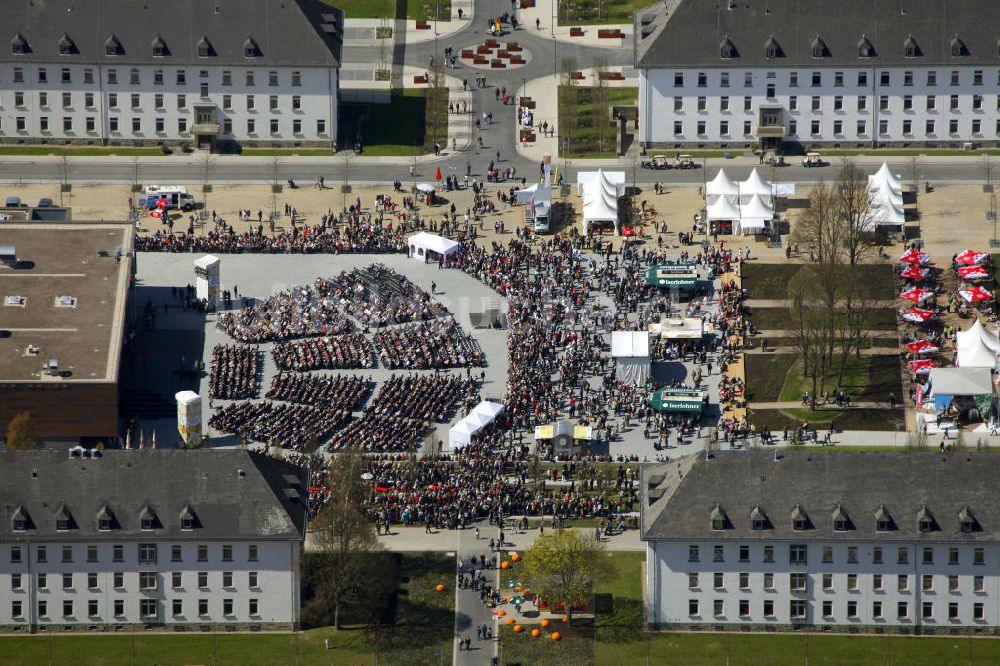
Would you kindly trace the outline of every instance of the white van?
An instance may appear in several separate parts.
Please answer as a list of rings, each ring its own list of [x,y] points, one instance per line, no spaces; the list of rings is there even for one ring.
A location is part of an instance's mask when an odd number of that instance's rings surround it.
[[[152,185],[145,187],[143,195],[139,201],[139,206],[149,209],[158,208],[158,201],[166,200],[165,210],[179,209],[185,211],[195,210],[195,198],[182,186],[162,186]]]
[[[537,201],[535,205],[534,218],[528,217],[528,221],[530,222],[535,233],[548,233],[550,226],[550,216],[551,202],[547,201]]]

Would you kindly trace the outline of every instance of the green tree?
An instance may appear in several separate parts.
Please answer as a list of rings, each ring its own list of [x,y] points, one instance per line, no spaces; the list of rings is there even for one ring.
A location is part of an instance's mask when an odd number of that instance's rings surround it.
[[[29,412],[20,412],[11,419],[8,424],[6,434],[6,445],[7,449],[18,450],[39,448],[39,443],[36,438],[35,433],[35,425]]]
[[[610,568],[603,544],[592,537],[583,536],[576,530],[558,530],[539,536],[525,554],[524,577],[529,587],[552,607],[563,603],[572,622],[572,606],[583,601],[591,594],[596,583],[610,574]]]
[[[358,449],[350,449],[334,455],[329,465],[329,482],[333,490],[331,501],[318,513],[311,526],[316,550],[323,554],[315,596],[309,603],[333,609],[333,623],[339,630],[343,611],[350,608],[354,616],[370,618],[376,600],[370,592],[372,581],[378,579],[379,558],[372,556],[382,550],[374,526],[365,514],[363,504],[366,491],[361,477],[365,469],[364,457]]]

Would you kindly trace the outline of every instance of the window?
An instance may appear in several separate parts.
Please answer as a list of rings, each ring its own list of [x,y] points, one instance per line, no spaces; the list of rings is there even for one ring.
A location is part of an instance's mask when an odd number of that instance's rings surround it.
[[[811,101],[811,111],[817,112],[821,110],[821,96],[812,96]],[[800,531],[807,528],[804,521],[797,521],[794,523],[800,527],[793,527],[796,531]]]
[[[36,562],[43,563],[47,562],[47,552],[45,546],[38,546],[36,553]]]
[[[774,573],[765,573],[763,579],[763,587],[767,590],[774,590]]]
[[[39,119],[39,123],[40,131],[45,132],[49,132],[49,122],[47,116],[41,116]]]
[[[789,87],[798,87],[798,72],[793,71],[789,73]]]
[[[69,590],[73,589],[73,573],[62,573],[62,588],[65,590]]]
[[[739,586],[740,589],[747,589],[750,587],[749,578],[749,572],[740,572],[738,576]]]
[[[724,553],[724,546],[720,545],[715,545],[713,548],[713,562],[725,562]]]
[[[156,618],[158,615],[158,604],[156,599],[140,599],[140,616],[143,618]]]
[[[973,86],[983,86],[983,70],[975,70],[973,73]]]
[[[802,620],[806,619],[806,602],[803,600],[790,600],[789,613],[791,619],[796,620]]]
[[[923,592],[933,591],[933,581],[934,579],[933,575],[925,574],[921,576],[921,588]]]
[[[978,94],[972,96],[972,109],[975,111],[981,111],[983,107],[983,96]],[[973,527],[972,522],[963,521],[962,525],[963,531],[966,531],[965,527],[968,525],[968,529],[967,531],[971,532]]]
[[[208,559],[208,549],[207,545],[199,544],[197,548],[197,562],[206,562]]]
[[[109,93],[108,98],[108,102],[109,108],[114,109],[118,109],[118,97],[116,93]]]
[[[61,68],[61,83],[71,83],[72,81],[70,68]]]
[[[908,575],[902,574],[897,576],[897,591],[903,592],[908,591]]]
[[[203,82],[199,84],[199,93],[202,98],[208,98],[208,84]]]
[[[222,561],[227,562],[232,562],[232,545],[222,545]]]
[[[707,105],[707,98],[703,96],[697,97],[697,109],[700,113],[706,111]],[[719,529],[723,529],[724,525],[718,528]],[[293,96],[293,109],[294,107],[294,98]],[[713,529],[717,529],[714,526]]]
[[[175,83],[178,85],[186,85],[186,70],[176,70],[175,75]]]
[[[91,109],[94,108],[94,93],[88,92],[85,95],[85,108]],[[99,521],[99,530],[105,531],[109,530],[111,526],[110,521],[104,522],[104,518],[102,521]]]
[[[739,601],[739,615],[741,618],[745,618],[749,617],[750,613],[750,604],[749,600],[743,599]]]
[[[113,603],[113,612],[116,617],[124,616],[124,600],[116,599]]]
[[[138,549],[138,558],[140,564],[155,564],[157,561],[157,544],[139,544]]]
[[[131,105],[131,109],[135,110],[140,108],[141,104],[141,98],[139,94],[131,94],[130,99]],[[148,527],[148,528],[144,526],[143,529],[152,529],[152,526]]]
[[[926,84],[928,87],[932,87],[936,86],[936,71],[928,71],[926,78]]]
[[[847,549],[847,563],[851,564],[855,564],[858,562],[857,553],[857,547],[849,546]]]
[[[739,545],[739,562],[748,562],[750,558],[750,549],[749,545]]]
[[[867,87],[867,82],[868,78],[867,76],[867,72],[861,71],[863,72],[858,72],[857,77],[857,87]]]
[[[164,110],[164,95],[160,93],[154,94],[154,105],[155,109],[160,110]]]
[[[269,71],[268,80],[268,86],[278,86],[278,71]]]
[[[124,588],[124,574],[121,572],[113,572],[113,587],[117,589]]]
[[[233,603],[233,599],[228,598],[223,600],[223,614],[227,616],[232,615],[234,606]]]
[[[140,79],[139,70],[133,67],[130,71],[130,84],[134,85],[138,85],[140,83]]]
[[[141,133],[141,118],[132,118],[132,129],[133,133]]]
[[[832,574],[827,573],[822,574],[821,583],[823,591],[828,591],[832,590],[833,584],[833,578]]]
[[[163,133],[165,130],[165,119],[161,117],[157,117],[154,124],[156,133]]]
[[[713,588],[718,589],[724,588],[724,574],[720,572],[715,572],[713,575]]]
[[[17,545],[12,545],[10,548],[10,563],[22,563],[22,551],[21,546]]]
[[[223,572],[222,577],[223,583],[223,587],[228,588],[233,587],[233,572]]]
[[[813,71],[811,77],[811,87],[821,87],[822,83],[822,73],[817,71]]]
[[[897,602],[897,619],[904,620],[908,618],[908,602]]]
[[[874,574],[872,578],[872,587],[874,591],[883,591],[883,576],[880,574]]]
[[[697,75],[697,87],[702,88],[707,87],[707,75],[703,72],[699,72]]]
[[[113,562],[124,562],[123,549],[123,545],[113,545]]]
[[[882,601],[874,601],[872,604],[872,617],[878,619],[882,618]]]
[[[847,574],[847,591],[856,591],[858,588],[858,578],[857,574]]]
[[[117,70],[112,68],[107,70],[107,80],[108,84],[118,84],[117,75]]]
[[[833,548],[830,546],[822,546],[822,563],[833,563]]]
[[[889,111],[889,97],[885,95],[879,96],[879,111]]]
[[[247,133],[253,135],[251,134],[255,134],[255,120],[251,118],[247,120]],[[675,127],[678,123],[675,123]]]
[[[774,546],[764,546],[763,551],[763,561],[766,563],[774,563]]]
[[[255,99],[253,95],[246,95],[246,110],[251,111],[255,109]]]
[[[88,590],[94,590],[98,589],[98,573],[87,573],[87,586]]]
[[[978,575],[973,577],[974,582],[973,589],[974,592],[980,593],[985,591],[984,580],[984,576]]]
[[[139,586],[141,590],[156,590],[158,586],[157,579],[157,575],[155,572],[143,571],[139,573]]]
[[[834,111],[843,111],[843,96],[834,96]],[[839,520],[834,524],[835,531],[847,531],[848,526],[848,522],[845,520]]]
[[[48,107],[48,96],[46,92],[39,92],[39,106],[43,108]],[[67,529],[58,527],[58,520],[57,523],[57,529]]]
[[[729,72],[720,72],[720,87],[729,88],[730,84]]]
[[[746,72],[744,76],[744,87],[749,88],[753,86],[753,76],[752,72]]]
[[[45,68],[41,67],[38,71],[38,83],[47,83],[47,72]]]
[[[259,606],[258,599],[254,598],[250,598],[248,601],[248,614],[252,616],[258,615],[259,611]]]
[[[38,573],[37,576],[37,587],[40,589],[47,589],[47,573]]]
[[[954,592],[958,590],[959,586],[959,577],[956,575],[948,575],[948,588],[949,592]]]
[[[699,573],[688,573],[688,585],[689,589],[695,589],[699,587]]]
[[[208,574],[204,571],[199,571],[197,577],[198,588],[208,588]]]
[[[847,601],[847,615],[848,619],[857,619],[858,615],[857,613],[858,601]]]
[[[183,576],[182,572],[178,571],[174,571],[172,574],[171,584],[172,588],[179,588],[183,587]]]
[[[789,111],[797,111],[798,107],[797,100],[797,96],[789,96]]]
[[[959,95],[950,95],[950,111],[957,111],[959,108]],[[931,522],[928,520],[920,520],[920,531],[930,531],[931,527]]]
[[[179,562],[183,561],[182,554],[183,550],[182,545],[178,544],[173,544],[171,547],[171,562]]]
[[[227,94],[222,96],[222,101],[223,109],[228,111],[232,110],[232,95]]]
[[[326,132],[326,123],[325,119],[317,119],[316,124],[316,131],[318,135],[324,135]]]
[[[973,619],[978,621],[985,620],[984,608],[984,604],[979,602],[973,604]]]
[[[857,111],[867,111],[867,96],[857,96]]]
[[[68,618],[73,617],[74,613],[74,605],[72,600],[63,600],[63,617]]]
[[[699,616],[699,601],[696,599],[689,599],[689,616]]]
[[[253,71],[249,70],[246,73],[245,82],[247,86],[255,86],[255,75]]]
[[[748,112],[752,110],[752,97],[746,96],[744,99],[744,103],[743,107],[745,112]]]
[[[674,87],[684,87],[684,74],[681,72],[674,72]]]
[[[891,83],[891,73],[888,71],[881,71],[880,74],[880,86],[889,86]]]
[[[883,564],[883,551],[881,547],[873,547],[872,556],[872,560],[873,564]]]
[[[11,573],[11,590],[21,590],[23,585],[22,580],[22,575],[19,573]]]
[[[985,552],[983,547],[975,547],[973,553],[973,565],[985,565]]]
[[[25,97],[23,92],[17,91],[14,98],[15,107],[21,108],[25,106],[24,101]],[[15,531],[23,531],[26,527],[17,528],[18,525],[23,525],[26,523],[20,523],[17,521],[15,521]],[[1000,107],[1000,96],[998,96],[998,107]]]
[[[175,616],[179,616],[183,615],[183,599],[173,599],[172,602],[172,614]]]
[[[301,71],[292,71],[291,76],[291,86],[297,87],[301,86]]]
[[[764,616],[770,618],[774,616],[774,604],[773,600],[765,600],[763,606],[763,612]]]
[[[13,618],[23,618],[23,606],[22,601],[18,600],[14,600],[11,604],[11,614]]]
[[[696,125],[697,134],[700,136],[706,136],[706,121],[698,121]]]
[[[956,86],[960,85],[960,73],[956,70],[952,70],[950,77],[950,86]]]
[[[803,573],[793,573],[789,575],[789,589],[793,591],[806,591],[807,583],[807,576]]]
[[[232,75],[231,71],[227,70],[222,70],[222,85],[227,86],[232,85]]]
[[[924,547],[922,550],[922,564],[933,564],[934,562],[933,554],[934,552],[932,547]]]
[[[13,83],[24,83],[23,71],[22,67],[15,67],[13,73]]]
[[[904,71],[904,79],[903,83],[904,87],[912,87],[914,78],[912,71]]]
[[[906,111],[912,110],[913,106],[913,95],[905,95],[903,98],[903,110]]]
[[[922,618],[925,620],[933,620],[933,602],[923,602],[922,607]]]
[[[936,106],[936,96],[932,95],[928,95],[926,99],[926,108],[929,112],[935,110]]]
[[[908,548],[904,547],[899,547],[897,550],[897,564],[908,564],[909,560],[908,553]]]
[[[833,617],[833,605],[832,601],[822,601],[822,617],[828,619]]]
[[[744,121],[743,126],[743,132],[744,136],[752,136],[752,121]]]
[[[948,565],[959,565],[959,549],[956,547],[949,547]]]
[[[180,93],[177,97],[177,109],[185,109],[187,105],[186,104],[186,95]]]
[[[724,616],[724,601],[716,599],[713,603],[713,611],[715,616],[719,617]]]

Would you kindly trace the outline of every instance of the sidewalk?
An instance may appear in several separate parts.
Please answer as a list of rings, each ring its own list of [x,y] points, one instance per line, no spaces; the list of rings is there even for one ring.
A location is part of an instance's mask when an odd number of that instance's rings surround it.
[[[429,21],[430,29],[417,30],[415,20],[396,21],[390,18],[386,23],[387,27],[392,27],[394,31],[392,41],[397,41],[396,28],[405,24],[405,44],[412,45],[449,37],[463,30],[472,24],[474,17],[474,0],[452,0],[451,19],[447,21]],[[383,27],[383,19],[351,18],[345,18],[344,46],[366,46],[378,43],[380,40],[375,38],[376,28]],[[458,11],[461,7],[463,13],[462,18],[458,19]]]
[[[517,10],[517,18],[520,25],[541,35],[551,37],[576,45],[614,49],[620,49],[631,45],[631,36],[633,32],[633,25],[626,24],[577,25],[573,24],[559,25],[558,21],[554,19],[554,5],[556,0],[535,0],[535,7]],[[618,39],[610,38],[598,38],[598,29],[618,29],[622,31],[623,38]],[[583,29],[583,36],[572,37],[570,32],[572,27],[579,27]],[[540,22],[536,30],[536,18]]]

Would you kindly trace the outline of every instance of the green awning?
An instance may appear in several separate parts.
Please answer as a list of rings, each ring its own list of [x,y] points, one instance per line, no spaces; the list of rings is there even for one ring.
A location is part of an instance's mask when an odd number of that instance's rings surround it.
[[[697,389],[664,388],[653,393],[650,398],[650,404],[656,411],[663,412],[703,413],[706,395],[704,391]]]
[[[697,268],[693,265],[668,264],[652,266],[646,272],[646,282],[651,285],[661,287],[695,288],[697,281]]]

